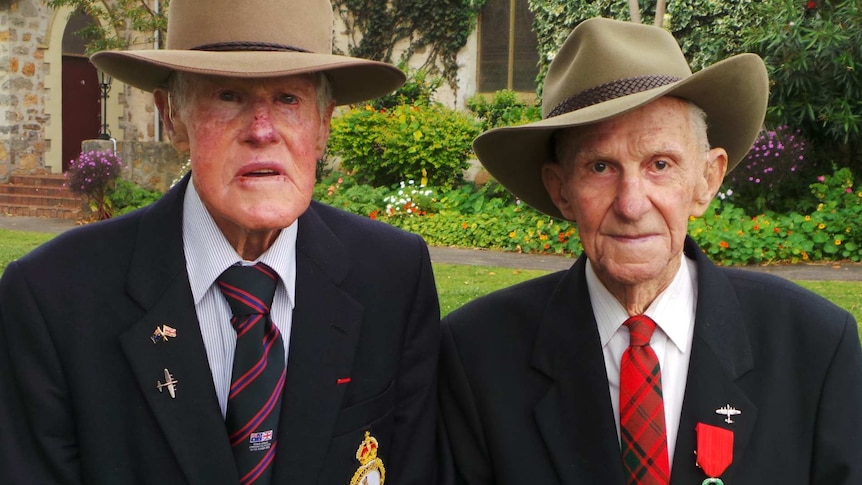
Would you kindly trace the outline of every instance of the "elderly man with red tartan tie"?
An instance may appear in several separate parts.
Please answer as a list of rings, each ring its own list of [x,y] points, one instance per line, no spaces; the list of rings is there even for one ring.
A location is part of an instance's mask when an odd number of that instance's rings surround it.
[[[445,317],[439,377],[446,482],[474,484],[665,485],[862,484],[862,355],[856,323],[850,314],[815,294],[774,276],[715,267],[686,233],[689,218],[702,215],[727,174],[745,155],[763,123],[768,91],[767,72],[759,56],[737,55],[693,74],[672,35],[657,27],[597,18],[578,24],[551,63],[543,92],[543,121],[492,130],[475,139],[474,150],[490,173],[522,200],[548,215],[576,222],[584,252],[570,270],[547,275],[483,297]]]

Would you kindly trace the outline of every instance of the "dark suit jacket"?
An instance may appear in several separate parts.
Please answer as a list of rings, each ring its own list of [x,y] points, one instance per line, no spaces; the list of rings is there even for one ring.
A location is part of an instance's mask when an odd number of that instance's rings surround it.
[[[734,432],[733,462],[722,476],[727,485],[800,484],[862,484],[862,353],[854,317],[811,292],[773,276],[739,270],[716,268],[690,239],[685,252],[697,261],[699,289],[691,358],[670,484],[700,484],[707,477],[695,464],[697,422],[727,428]],[[582,256],[569,271],[548,275],[481,298],[444,318],[440,374],[441,430],[451,449],[449,480],[472,484],[624,484],[619,447],[600,342],[585,280],[585,260]],[[729,424],[715,410],[728,404],[743,412]]]
[[[173,484],[236,484],[238,479],[213,384],[187,278],[181,235],[182,202],[187,180],[152,206],[124,217],[76,229],[54,239],[6,268],[0,289],[0,483]],[[298,222],[296,296],[274,483],[347,485],[360,465],[355,456],[367,430],[377,439],[388,483],[430,483],[433,479],[439,310],[427,248],[419,237],[314,202]],[[164,381],[164,368],[178,380],[175,400],[156,388],[157,381]],[[150,338],[156,327],[165,324],[177,329],[177,337],[154,345]]]

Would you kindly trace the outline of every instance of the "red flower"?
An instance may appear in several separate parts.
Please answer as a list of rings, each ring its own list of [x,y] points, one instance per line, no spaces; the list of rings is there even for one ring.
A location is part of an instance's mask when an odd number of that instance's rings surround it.
[[[379,212],[379,210],[375,210],[371,212],[369,216],[371,219],[375,220],[377,219],[377,215]]]
[[[723,241],[721,241],[719,245],[723,248],[725,249],[729,248],[729,244],[727,242]]]

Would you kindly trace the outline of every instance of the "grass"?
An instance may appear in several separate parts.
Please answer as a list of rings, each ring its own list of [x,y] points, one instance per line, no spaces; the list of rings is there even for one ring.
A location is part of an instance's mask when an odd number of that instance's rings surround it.
[[[440,298],[441,312],[444,315],[475,298],[488,293],[547,273],[540,270],[523,270],[497,267],[442,264],[434,264],[435,275]],[[862,282],[850,281],[797,281],[797,283],[825,297],[853,314],[860,326],[860,334],[862,334]],[[48,234],[0,229],[0,274],[5,269],[9,262],[23,255],[44,242],[52,238],[53,234]]]
[[[0,274],[4,271],[9,262],[25,254],[39,245],[51,239],[55,235],[51,234],[0,229]]]

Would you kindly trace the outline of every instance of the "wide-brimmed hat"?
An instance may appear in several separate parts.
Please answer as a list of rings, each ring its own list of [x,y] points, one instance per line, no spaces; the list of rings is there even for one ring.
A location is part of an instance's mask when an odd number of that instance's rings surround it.
[[[763,123],[768,97],[768,80],[764,62],[755,54],[742,54],[726,59],[693,74],[678,44],[670,33],[658,27],[594,17],[582,22],[571,33],[550,65],[544,87],[541,121],[519,126],[492,129],[477,137],[473,144],[474,151],[489,173],[524,202],[549,215],[563,218],[542,184],[541,166],[550,160],[551,136],[558,129],[591,124],[606,120],[641,107],[663,96],[674,96],[691,101],[706,112],[710,146],[724,148],[728,154],[728,171],[738,164],[750,149]]]
[[[350,104],[384,95],[399,87],[405,80],[405,74],[396,67],[385,63],[332,54],[333,12],[329,0],[171,0],[169,11],[166,48],[156,50],[103,51],[92,55],[91,60],[99,69],[132,86],[148,91],[164,86],[172,72],[179,71],[229,77],[259,78],[320,72],[325,72],[331,83],[337,104]]]

